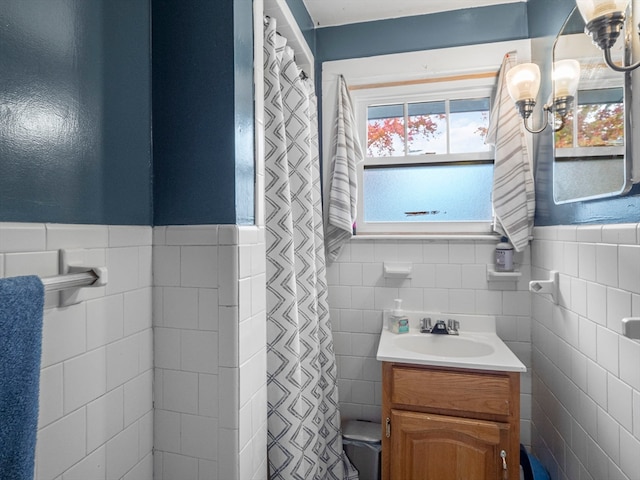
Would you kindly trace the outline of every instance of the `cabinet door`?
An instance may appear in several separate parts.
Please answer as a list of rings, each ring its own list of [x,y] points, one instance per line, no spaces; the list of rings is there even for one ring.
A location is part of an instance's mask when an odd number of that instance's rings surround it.
[[[506,461],[510,461],[510,456],[517,462],[518,456],[508,451],[509,441],[509,433],[508,424],[397,410],[391,410],[391,431],[390,480],[504,480],[508,478],[505,473],[501,456],[502,449],[507,453]]]

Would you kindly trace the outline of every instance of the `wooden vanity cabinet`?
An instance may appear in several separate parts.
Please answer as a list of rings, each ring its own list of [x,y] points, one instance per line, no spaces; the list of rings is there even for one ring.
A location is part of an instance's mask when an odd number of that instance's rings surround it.
[[[383,362],[382,441],[382,480],[519,480],[519,428],[520,416],[519,393],[519,372],[484,371],[422,366]]]

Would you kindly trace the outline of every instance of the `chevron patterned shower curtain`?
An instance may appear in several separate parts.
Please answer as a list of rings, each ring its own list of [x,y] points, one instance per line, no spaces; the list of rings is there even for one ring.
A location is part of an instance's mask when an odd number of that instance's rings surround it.
[[[265,214],[267,273],[267,344],[268,420],[268,451],[270,478],[282,480],[358,479],[343,452],[338,405],[335,358],[328,310],[321,204],[316,101],[311,80],[303,80],[285,39],[276,33],[275,19],[265,19],[264,66],[265,90]]]

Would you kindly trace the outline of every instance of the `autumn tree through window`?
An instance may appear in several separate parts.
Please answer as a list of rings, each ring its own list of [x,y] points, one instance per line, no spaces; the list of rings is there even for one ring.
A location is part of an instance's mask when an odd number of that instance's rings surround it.
[[[589,147],[612,147],[624,145],[624,115],[623,88],[607,88],[605,89],[583,90],[578,92],[575,108],[566,117],[563,127],[555,133],[556,148]],[[577,124],[574,125],[574,120],[577,116]],[[594,150],[594,155],[598,155]]]
[[[369,157],[377,157],[411,155],[432,155],[484,151],[490,149],[484,143],[488,125],[489,98],[412,103],[368,107],[367,140],[367,153]]]

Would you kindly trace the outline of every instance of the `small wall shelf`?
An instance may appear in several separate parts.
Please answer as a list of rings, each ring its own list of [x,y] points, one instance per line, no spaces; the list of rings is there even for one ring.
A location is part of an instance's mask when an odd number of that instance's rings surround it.
[[[411,278],[412,267],[412,263],[402,262],[393,262],[389,263],[384,261],[384,278]]]
[[[508,281],[517,282],[520,278],[522,276],[522,272],[518,271],[512,271],[508,272],[496,271],[493,265],[488,265],[486,275],[487,273],[487,280],[491,282],[504,282]]]
[[[636,317],[632,317],[628,318],[622,318],[622,326],[623,334],[627,337],[633,339],[640,339],[640,318]]]

